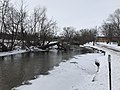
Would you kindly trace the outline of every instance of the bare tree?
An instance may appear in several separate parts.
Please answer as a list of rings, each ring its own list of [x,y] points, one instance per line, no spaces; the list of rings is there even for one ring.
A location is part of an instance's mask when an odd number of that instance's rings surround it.
[[[47,41],[47,44],[49,44],[53,39],[55,32],[56,26],[56,22],[52,20],[49,20],[46,15],[46,8],[36,8],[35,7],[34,12],[31,17],[31,18],[30,22],[31,21],[30,25],[31,29],[30,27],[30,31],[34,36],[34,42],[37,46],[38,43],[40,46],[44,46]]]
[[[80,45],[83,44],[82,41],[82,36],[80,31],[75,31],[75,33],[73,39],[74,44]]]
[[[72,42],[75,32],[75,28],[71,27],[64,27],[63,30],[63,36],[66,42],[70,42],[68,43]]]
[[[82,29],[80,30],[81,34],[81,39],[82,37],[81,42],[83,44],[90,42],[93,42],[91,41],[95,42],[95,40],[97,33],[97,28],[93,28],[89,29]]]
[[[108,21],[113,24],[114,28],[116,31],[116,32],[118,39],[118,45],[120,45],[120,9],[116,9],[118,10],[115,10],[115,12],[109,16]]]
[[[11,3],[9,5],[9,0],[3,0],[1,1],[0,2],[0,40],[0,47],[2,47],[2,51],[6,51],[9,47],[9,50],[13,50],[15,45],[21,45],[23,49],[24,48],[29,46],[31,45],[27,45],[33,43],[35,46],[40,45],[38,46],[43,46],[47,43],[48,45],[53,39],[55,34],[56,26],[56,22],[51,19],[51,20],[48,19],[46,13],[46,8],[36,8],[35,7],[34,12],[31,16],[27,15],[29,14],[26,10],[26,6],[24,4],[22,0],[21,1],[21,3],[20,8],[16,9]]]
[[[0,24],[0,30],[2,34],[1,38],[1,42],[0,43],[2,47],[2,51],[6,51],[7,49],[7,48],[4,43],[5,41],[5,39],[6,35],[5,35],[7,32],[7,13],[9,10],[9,0],[2,0],[4,1],[0,1],[0,6],[1,4],[0,9],[0,20],[1,24],[0,22],[1,26]]]
[[[46,8],[36,8],[35,7],[34,12],[30,17],[29,22],[29,30],[30,34],[32,34],[34,38],[33,40],[34,42],[32,43],[37,44],[38,44],[40,39],[39,34],[39,33],[41,30],[42,19],[44,18],[44,14],[46,13]]]
[[[55,34],[56,24],[57,23],[52,20],[48,20],[47,17],[45,20],[44,17],[41,24],[41,28],[39,29],[41,29],[39,33],[41,34],[39,34],[40,36],[41,45],[44,46],[46,42],[48,45],[53,39]]]
[[[11,40],[10,50],[13,50],[13,48],[16,43],[17,42],[15,40],[19,39],[17,37],[19,36],[17,36],[19,28],[20,22],[20,17],[18,16],[20,16],[18,11],[17,11],[13,6],[9,7],[8,18],[7,16],[8,20],[7,23],[8,21],[7,26],[9,29],[8,31],[10,36],[12,37],[10,38]]]
[[[20,14],[20,33],[22,44],[22,48],[24,48],[24,38],[25,36],[24,35],[26,27],[26,21],[25,21],[27,17],[27,12],[25,10],[23,2],[22,1],[21,7],[19,12]]]
[[[114,33],[116,32],[113,24],[112,23],[108,23],[104,22],[100,28],[102,30],[102,34],[106,37],[108,38],[108,39],[107,43],[111,42],[113,37],[115,37],[116,34]]]

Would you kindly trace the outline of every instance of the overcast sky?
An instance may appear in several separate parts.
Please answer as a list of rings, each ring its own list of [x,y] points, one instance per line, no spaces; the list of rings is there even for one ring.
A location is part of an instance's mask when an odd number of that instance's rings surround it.
[[[102,24],[103,20],[107,19],[107,17],[117,9],[120,8],[120,0],[26,0],[26,2],[28,5],[29,11],[33,9],[35,7],[40,5],[41,7],[45,6],[47,9],[47,14],[49,17],[49,18],[53,17],[53,19],[57,21],[58,24],[57,25],[62,28],[62,27],[67,26],[72,26],[78,29],[85,28],[89,28],[97,26],[100,26]],[[17,1],[19,0],[15,0]]]

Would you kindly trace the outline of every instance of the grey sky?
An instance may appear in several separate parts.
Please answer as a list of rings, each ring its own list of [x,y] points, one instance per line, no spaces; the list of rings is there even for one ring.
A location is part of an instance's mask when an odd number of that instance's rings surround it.
[[[88,28],[92,27],[99,26],[102,24],[103,20],[107,19],[107,17],[117,9],[120,8],[120,0],[26,0],[29,8],[29,10],[31,10],[35,7],[39,5],[42,7],[43,6],[45,6],[47,9],[47,14],[49,17],[49,18],[53,17],[53,19],[57,21],[59,27],[70,26],[72,26],[78,29],[84,28]],[[15,0],[17,1],[19,0]]]

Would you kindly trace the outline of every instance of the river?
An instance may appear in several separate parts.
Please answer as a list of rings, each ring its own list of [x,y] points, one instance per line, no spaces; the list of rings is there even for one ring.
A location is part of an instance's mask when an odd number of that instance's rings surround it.
[[[31,80],[34,79],[35,76],[40,75],[45,75],[49,74],[48,71],[53,69],[54,66],[58,66],[60,62],[67,60],[68,60],[74,56],[75,55],[81,54],[81,52],[79,51],[71,51],[67,52],[57,51],[51,51],[49,52],[45,52],[29,53],[19,54],[11,56],[3,57],[5,58],[0,57],[0,90],[11,90],[11,88],[16,87],[22,84],[23,81]]]

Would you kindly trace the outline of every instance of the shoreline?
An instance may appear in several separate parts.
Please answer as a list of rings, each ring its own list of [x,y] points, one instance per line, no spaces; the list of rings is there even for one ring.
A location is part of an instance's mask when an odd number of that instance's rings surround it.
[[[4,52],[0,52],[0,57],[10,56],[13,55],[25,53],[30,51],[22,50],[17,51],[19,50],[12,50],[14,51]]]
[[[92,80],[94,76],[94,75],[96,72],[97,68],[94,64],[96,59],[99,57],[104,57],[104,56],[100,54],[90,53],[91,54],[87,54],[77,55],[70,59],[69,61],[65,62],[61,62],[59,66],[57,68],[55,65],[54,69],[49,71],[50,74],[46,75],[39,75],[37,79],[31,80],[27,82],[32,84],[30,85],[23,85],[18,87],[14,87],[13,90],[15,89],[24,90],[41,90],[39,89],[44,90],[76,90],[78,86],[84,85],[82,86],[84,87],[79,87],[80,90],[84,90],[82,89],[86,87],[86,86],[87,85],[94,83],[92,81]],[[88,82],[85,84],[86,83],[81,83],[84,82]],[[66,84],[66,85],[64,84],[65,82]],[[88,87],[90,86],[87,86],[87,88]],[[49,82],[51,83],[48,83]],[[83,82],[80,81],[83,80],[81,81]]]

